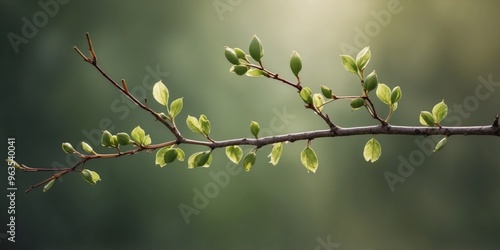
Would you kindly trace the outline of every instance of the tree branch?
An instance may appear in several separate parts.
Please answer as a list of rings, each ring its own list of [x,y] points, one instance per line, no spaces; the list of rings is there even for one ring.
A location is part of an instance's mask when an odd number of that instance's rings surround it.
[[[121,81],[121,86],[108,75],[97,63],[97,58],[88,32],[86,35],[91,58],[86,57],[76,46],[74,48],[81,57],[103,75],[105,79],[127,97],[136,105],[149,113],[165,126],[173,135],[176,139],[156,144],[146,144],[136,141],[129,142],[137,148],[126,151],[121,151],[118,143],[107,147],[114,147],[119,152],[108,154],[99,154],[84,148],[89,154],[83,154],[71,148],[62,148],[65,152],[74,154],[81,159],[74,165],[67,168],[34,168],[21,164],[14,163],[17,168],[27,172],[55,172],[52,176],[28,188],[26,193],[45,184],[50,185],[60,177],[71,172],[82,172],[84,164],[91,160],[103,158],[116,158],[135,154],[142,151],[151,151],[167,147],[172,148],[181,144],[204,146],[210,148],[210,152],[215,149],[233,146],[250,145],[255,146],[253,153],[259,148],[272,144],[308,140],[307,148],[311,147],[311,141],[318,138],[364,135],[400,135],[419,136],[442,135],[448,137],[456,135],[466,135],[500,136],[499,115],[496,115],[491,125],[479,126],[446,127],[439,124],[444,116],[435,121],[435,117],[428,118],[431,127],[421,126],[395,126],[388,123],[394,109],[392,105],[401,97],[394,99],[392,95],[399,93],[389,93],[391,102],[388,118],[384,120],[378,116],[373,103],[369,97],[366,88],[362,96],[337,96],[330,92],[330,100],[319,104],[307,101],[305,107],[312,110],[325,121],[329,128],[325,130],[318,130],[256,138],[245,138],[222,140],[218,141],[209,137],[208,132],[201,131],[208,141],[203,141],[190,139],[183,136],[175,124],[174,115],[167,116],[157,112],[148,107],[146,98],[145,105],[129,92],[125,80]],[[321,111],[322,106],[336,100],[345,99],[356,99],[361,97],[366,101],[364,105],[372,117],[380,122],[380,125],[364,126],[345,128],[337,126],[330,120],[329,116]],[[244,66],[262,71],[264,76],[281,82],[296,89],[300,96],[303,89],[297,71],[296,75],[299,83],[294,83],[281,77],[277,74],[265,69],[261,61],[257,64],[251,64],[244,55],[244,60],[249,63]],[[357,72],[361,80],[361,86],[366,86],[363,77],[363,71]],[[345,64],[349,71],[356,66]],[[362,67],[366,66],[366,61]]]

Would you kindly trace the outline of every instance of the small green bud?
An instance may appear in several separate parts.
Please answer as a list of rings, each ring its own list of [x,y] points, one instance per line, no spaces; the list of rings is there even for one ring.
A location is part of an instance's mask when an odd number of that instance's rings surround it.
[[[254,35],[250,43],[249,50],[249,52],[251,56],[255,61],[260,62],[264,54],[262,43],[258,37]]]
[[[365,105],[365,100],[362,98],[356,98],[352,100],[350,104],[351,108],[354,110],[358,109]]]
[[[94,185],[99,181],[101,180],[99,174],[98,174],[95,172],[87,169],[83,169],[81,173],[84,180],[93,185]]]
[[[74,153],[76,151],[71,144],[66,142],[67,143],[62,143],[62,148],[65,153],[70,154]]]
[[[259,130],[260,132],[260,127],[258,123],[254,121],[252,121],[250,127],[251,132],[253,136],[257,138],[258,136]]]
[[[121,145],[126,145],[130,144],[131,140],[129,135],[127,133],[121,132],[116,135],[117,139],[117,142]]]
[[[53,185],[55,181],[55,179],[53,179],[50,181],[44,186],[43,191],[43,192],[47,192]]]
[[[293,73],[297,78],[300,72],[302,68],[302,61],[300,55],[295,51],[293,51],[290,60],[290,67]]]
[[[101,140],[101,145],[105,147],[111,147],[113,144],[113,139],[111,133],[109,131],[105,130],[102,135]]]
[[[84,151],[90,154],[96,154],[92,147],[87,143],[83,141],[82,140],[81,145]]]
[[[171,119],[163,112],[162,112],[158,114],[161,118],[166,120],[169,119]]]
[[[307,104],[311,104],[313,101],[311,89],[307,87],[304,87],[300,92],[300,96],[305,103]]]
[[[329,99],[333,98],[333,94],[332,89],[331,89],[328,87],[324,85],[321,85],[321,91],[324,97]]]
[[[231,63],[235,65],[239,65],[240,63],[237,55],[234,49],[230,48],[226,46],[225,49],[225,55],[227,60]]]
[[[378,85],[378,80],[377,75],[375,71],[371,72],[366,78],[364,82],[364,89],[368,92],[376,89]]]

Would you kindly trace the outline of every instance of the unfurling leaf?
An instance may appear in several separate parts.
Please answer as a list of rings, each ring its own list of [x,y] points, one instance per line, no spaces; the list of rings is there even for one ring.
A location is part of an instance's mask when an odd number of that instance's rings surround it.
[[[354,110],[358,109],[364,106],[365,104],[365,100],[362,98],[353,98],[355,99],[351,100],[350,105],[353,111]]]
[[[448,107],[447,106],[444,102],[444,100],[442,100],[442,101],[434,106],[432,110],[432,114],[434,118],[436,124],[439,124],[446,116],[448,111]]]
[[[300,158],[301,156],[301,162],[304,167],[309,171],[315,173],[318,167],[318,159],[316,154],[313,149],[309,146],[307,146],[301,153]]]
[[[254,121],[252,121],[250,126],[250,130],[252,134],[255,138],[258,138],[258,134],[260,130],[260,127],[258,123]]]
[[[304,87],[300,92],[300,96],[305,103],[308,104],[312,104],[313,101],[311,89],[307,87]]]
[[[392,90],[391,95],[391,102],[392,104],[396,104],[399,101],[402,96],[402,92],[399,86],[397,86]]]
[[[43,192],[47,192],[53,185],[55,181],[55,179],[53,179],[50,181],[44,186],[43,191]]]
[[[62,148],[65,153],[70,154],[74,153],[76,151],[71,144],[66,142],[67,143],[62,143]]]
[[[199,121],[195,117],[188,115],[187,120],[186,118],[186,123],[188,127],[192,132],[197,133],[202,133],[201,127]]]
[[[377,75],[375,71],[371,72],[366,78],[364,82],[364,90],[368,92],[376,89],[378,85],[378,79]]]
[[[324,97],[329,99],[333,98],[333,93],[332,89],[331,89],[328,87],[324,85],[321,85],[321,91]]]
[[[257,69],[252,68],[247,71],[245,75],[248,76],[253,77],[257,77],[262,76],[267,74],[264,71]]]
[[[263,56],[264,56],[264,52],[262,44],[260,40],[257,36],[254,35],[250,43],[249,48],[249,52],[251,56],[255,61],[260,62]]]
[[[201,130],[202,133],[206,136],[208,136],[210,133],[211,127],[210,122],[207,117],[206,115],[202,114],[201,116],[200,114],[199,122]]]
[[[436,122],[433,116],[430,112],[426,111],[421,111],[419,118],[420,123],[425,126],[435,126],[436,124]]]
[[[280,159],[283,149],[283,142],[278,142],[280,143],[274,143],[272,147],[271,152],[268,157],[270,157],[270,163],[275,166],[277,165]]]
[[[439,141],[435,147],[436,148],[432,151],[435,152],[436,152],[443,148],[447,141],[447,137],[445,137]]]
[[[83,141],[82,140],[81,145],[84,151],[90,154],[94,154],[95,155],[96,153],[91,146],[87,143]]]
[[[381,146],[379,142],[374,138],[371,138],[365,145],[363,155],[365,160],[373,163],[374,162],[378,160],[381,155]]]
[[[293,73],[297,78],[300,72],[302,68],[302,61],[300,55],[295,51],[293,51],[290,60],[290,67]]]
[[[229,146],[225,148],[226,155],[233,163],[238,164],[241,159],[243,155],[243,151],[239,146],[235,145],[233,146]]]
[[[169,92],[167,88],[162,82],[160,79],[153,87],[153,96],[156,101],[161,104],[167,107],[167,105],[169,97]]]
[[[205,151],[201,152],[198,152],[191,155],[188,160],[188,168],[191,169],[198,167],[209,167],[210,163],[211,163],[212,157],[211,151]]]
[[[361,71],[364,70],[364,69],[369,62],[371,57],[371,52],[369,48],[369,46],[363,48],[358,54],[356,58],[356,64],[357,68]]]
[[[225,49],[225,56],[228,61],[234,65],[239,65],[240,63],[238,57],[238,56],[235,51],[235,50],[226,46]]]
[[[170,107],[169,114],[172,119],[176,117],[181,111],[183,107],[183,98],[181,97],[171,102]]]
[[[248,172],[255,163],[256,159],[256,154],[254,150],[253,150],[250,152],[244,157],[243,162],[243,169]]]
[[[136,126],[131,132],[131,136],[134,142],[140,145],[144,145],[145,139],[146,137],[145,132],[140,126]]]
[[[379,99],[384,103],[388,105],[392,104],[391,103],[391,91],[388,86],[382,83],[380,83],[376,91],[376,94]]]
[[[322,95],[318,93],[317,93],[313,95],[313,104],[316,109],[320,112],[322,112],[325,101]]]
[[[93,185],[94,185],[99,181],[101,180],[99,174],[98,174],[95,172],[87,169],[83,169],[81,173],[84,180]]]
[[[356,65],[355,60],[349,55],[340,55],[342,64],[346,70],[352,73],[356,74],[358,73],[358,69]]]

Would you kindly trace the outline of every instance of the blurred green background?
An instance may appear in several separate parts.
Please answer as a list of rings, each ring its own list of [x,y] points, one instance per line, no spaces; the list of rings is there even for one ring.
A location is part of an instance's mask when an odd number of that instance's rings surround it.
[[[171,98],[184,97],[184,108],[177,120],[182,131],[189,138],[202,139],[188,130],[184,123],[185,116],[206,114],[212,123],[212,137],[217,140],[252,136],[248,128],[251,120],[258,121],[266,136],[327,128],[320,119],[306,109],[293,89],[265,78],[239,77],[227,71],[230,65],[223,56],[224,45],[247,49],[252,35],[257,34],[265,46],[265,66],[286,78],[293,79],[287,64],[292,51],[297,50],[303,59],[302,83],[319,93],[319,84],[329,85],[339,95],[359,94],[357,79],[340,65],[339,54],[354,54],[366,45],[371,45],[372,59],[367,70],[377,69],[380,81],[392,87],[401,86],[403,95],[392,124],[418,125],[418,114],[444,99],[450,109],[448,125],[488,125],[499,112],[500,84],[484,85],[478,78],[499,82],[500,3],[496,1],[392,1],[294,1],[231,0],[181,1],[11,1],[1,0],[1,117],[2,121],[0,154],[7,156],[7,137],[16,137],[16,160],[33,167],[49,167],[72,163],[60,149],[61,142],[91,141],[97,130],[129,131],[140,124],[156,143],[173,138],[162,125],[121,97],[96,70],[84,62],[71,48],[76,45],[87,54],[85,32],[90,32],[102,68],[115,80],[126,79],[129,87],[141,98],[147,96],[151,107],[161,110],[151,96],[151,85],[160,79],[169,87]],[[175,163],[163,168],[154,165],[154,154],[143,153],[129,157],[89,162],[85,167],[99,172],[103,181],[92,187],[77,174],[68,174],[46,194],[39,188],[26,195],[23,190],[47,177],[49,173],[16,173],[16,244],[9,242],[6,237],[8,215],[6,171],[1,172],[2,191],[0,249],[395,249],[500,249],[500,198],[499,139],[491,137],[451,137],[443,151],[428,155],[431,138],[400,136],[378,136],[383,148],[382,158],[374,164],[366,163],[362,156],[363,145],[371,136],[319,139],[312,143],[321,163],[316,174],[307,173],[300,163],[299,153],[306,146],[304,141],[287,144],[279,165],[274,167],[267,163],[270,146],[260,149],[253,170],[246,174],[228,161],[222,150],[216,150],[211,168],[188,170],[187,163]],[[377,124],[363,110],[351,112],[347,102],[338,101],[324,109],[340,127]],[[183,217],[179,205],[192,207],[193,214]],[[184,145],[187,155],[204,148]],[[399,182],[389,186],[387,174],[399,177]],[[383,105],[377,101],[381,114],[386,115]],[[408,161],[411,169],[398,168]],[[109,152],[94,144],[96,151]]]

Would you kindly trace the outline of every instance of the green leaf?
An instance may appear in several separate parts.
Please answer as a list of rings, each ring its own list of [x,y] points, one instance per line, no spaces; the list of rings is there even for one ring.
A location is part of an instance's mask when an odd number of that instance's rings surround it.
[[[244,157],[243,162],[243,169],[248,172],[255,163],[256,159],[256,154],[254,150],[253,150],[250,152]]]
[[[120,145],[126,145],[130,144],[130,137],[127,133],[121,132],[117,134],[116,133],[117,141]]]
[[[317,93],[313,95],[313,104],[316,109],[320,112],[322,112],[324,103],[325,103],[325,100],[324,100],[322,95],[318,93]]]
[[[384,103],[388,105],[392,104],[391,103],[391,91],[388,86],[382,83],[380,83],[376,91],[376,94],[379,99]]]
[[[241,76],[246,74],[249,69],[249,67],[244,65],[237,65],[235,66],[234,66],[233,70],[237,75]]]
[[[131,132],[131,136],[134,142],[140,145],[143,145],[145,141],[145,136],[146,138],[145,132],[140,126],[136,126]]]
[[[368,46],[364,48],[358,53],[358,54],[356,58],[356,64],[358,69],[362,71],[366,66],[369,62],[371,57],[371,52],[369,48],[369,46]]]
[[[290,60],[290,67],[293,73],[297,78],[300,72],[302,68],[302,61],[300,55],[295,51],[293,51]]]
[[[237,55],[234,49],[230,48],[226,46],[225,47],[225,56],[228,61],[234,65],[239,65],[240,63]]]
[[[440,123],[446,116],[448,111],[448,107],[447,106],[444,102],[444,100],[442,100],[442,101],[434,106],[432,110],[432,114],[435,120],[435,123]]]
[[[260,130],[260,127],[258,123],[254,121],[252,121],[250,126],[250,130],[252,134],[255,138],[258,138],[258,134]]]
[[[364,89],[368,92],[373,90],[377,88],[378,84],[378,78],[376,73],[375,70],[367,76],[364,82]]]
[[[169,92],[167,88],[162,82],[161,80],[154,85],[153,90],[153,95],[156,101],[161,104],[165,106],[167,106],[168,101],[169,97]]]
[[[172,148],[170,147],[166,146],[168,147],[164,147],[157,151],[157,152],[155,156],[155,165],[159,165],[160,167],[164,167],[166,164],[164,157],[166,151]]]
[[[321,91],[324,97],[329,99],[333,98],[333,93],[332,89],[331,89],[328,87],[324,85],[321,85]]]
[[[94,185],[99,181],[101,180],[99,174],[98,174],[95,172],[87,169],[83,169],[81,173],[84,180],[93,185]]]
[[[245,75],[248,76],[253,77],[257,77],[265,75],[263,71],[258,69],[252,68],[247,71]]]
[[[425,126],[435,126],[436,124],[436,123],[433,116],[430,112],[426,111],[421,111],[419,118],[420,123]]]
[[[109,131],[105,130],[102,135],[101,138],[101,145],[105,147],[111,147],[113,144],[113,140],[112,135]]]
[[[201,152],[198,152],[191,155],[188,160],[188,168],[191,169],[198,167],[209,167],[210,163],[211,163],[212,157],[211,151],[205,151]]]
[[[65,153],[70,154],[74,153],[76,151],[71,144],[66,142],[67,143],[62,143],[62,148]]]
[[[283,142],[278,142],[280,143],[274,143],[272,147],[271,152],[268,157],[270,157],[270,163],[275,166],[277,165],[280,159],[283,149]]]
[[[436,152],[443,148],[447,141],[447,137],[442,138],[440,141],[439,141],[435,147],[436,148],[432,151],[435,152]]]
[[[81,145],[84,151],[90,154],[91,154],[95,155],[96,153],[91,146],[87,143],[83,141],[82,140]]]
[[[177,152],[177,160],[180,161],[184,161],[185,157],[185,154],[183,150],[179,148],[176,148]]]
[[[170,117],[173,119],[180,113],[183,107],[183,99],[182,97],[175,100],[170,104],[170,108],[169,113]]]
[[[304,167],[309,171],[315,173],[318,167],[318,159],[316,154],[313,149],[309,146],[307,146],[301,153],[300,158],[301,156],[301,162]]]
[[[119,146],[118,142],[117,135],[112,135],[112,142],[111,147],[115,147],[115,148]]]
[[[402,92],[399,86],[394,87],[391,93],[391,102],[392,104],[396,104],[400,99],[402,96]]]
[[[354,60],[350,55],[340,55],[342,64],[346,70],[352,73],[356,74],[358,73],[358,69]]]
[[[164,158],[164,163],[166,164],[171,163],[177,159],[178,153],[177,149],[175,148],[169,148],[169,149],[165,151],[163,156]]]
[[[300,96],[305,103],[308,104],[312,104],[313,101],[311,89],[307,87],[303,87],[300,92]]]
[[[255,61],[260,62],[263,56],[264,56],[264,52],[262,44],[260,40],[257,36],[254,35],[250,43],[249,48],[249,52],[251,56]]]
[[[381,155],[381,146],[379,142],[374,138],[371,138],[366,144],[364,148],[364,153],[363,151],[364,159],[367,161],[374,162],[378,160]]]
[[[241,159],[243,155],[243,151],[239,146],[235,145],[233,146],[229,146],[225,148],[226,155],[233,163],[238,164]]]
[[[184,161],[185,154],[184,151],[179,148],[172,146],[171,147],[167,146],[162,148],[156,153],[155,160],[155,164],[161,166],[159,167],[164,167],[167,163],[171,163],[172,162],[176,159],[180,161]]]
[[[142,144],[143,146],[147,146],[151,144],[152,142],[150,135],[149,134],[145,136],[144,141]]]
[[[365,104],[365,100],[362,98],[353,98],[355,99],[351,100],[350,105],[352,109],[352,110],[356,110],[364,106]]]
[[[188,127],[192,132],[197,133],[202,133],[201,126],[199,122],[195,117],[188,115],[187,120],[186,118],[186,123]]]
[[[201,116],[200,114],[199,122],[202,133],[207,136],[209,135],[211,128],[210,122],[206,116],[207,115],[202,114]]]
[[[47,192],[53,185],[55,183],[55,179],[53,179],[50,181],[44,186],[43,191],[43,192]]]

